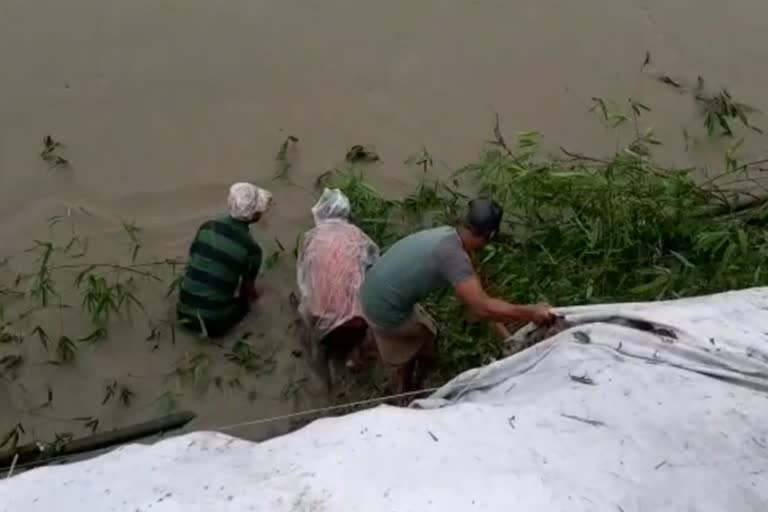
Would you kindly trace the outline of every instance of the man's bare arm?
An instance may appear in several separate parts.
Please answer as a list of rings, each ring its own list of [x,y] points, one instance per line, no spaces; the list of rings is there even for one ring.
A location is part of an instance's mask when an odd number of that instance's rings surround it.
[[[553,317],[549,307],[545,305],[516,305],[489,296],[483,288],[478,277],[475,275],[460,282],[454,286],[455,293],[470,310],[479,317],[499,322],[508,322],[518,320],[539,324],[546,324],[552,321]]]

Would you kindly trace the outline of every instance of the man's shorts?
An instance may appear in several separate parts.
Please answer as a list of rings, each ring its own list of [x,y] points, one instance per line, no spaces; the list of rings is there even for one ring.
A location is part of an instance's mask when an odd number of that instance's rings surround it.
[[[412,315],[405,323],[393,328],[379,327],[369,321],[370,328],[372,332],[382,359],[385,363],[398,366],[408,363],[420,352],[425,345],[436,342],[438,334],[438,327],[434,319],[418,303],[414,308]]]

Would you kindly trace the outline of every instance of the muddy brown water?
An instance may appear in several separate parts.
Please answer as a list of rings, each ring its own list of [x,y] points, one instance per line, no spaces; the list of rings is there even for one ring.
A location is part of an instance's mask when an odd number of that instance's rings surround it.
[[[183,257],[196,226],[224,208],[227,187],[236,180],[251,180],[274,191],[277,205],[253,231],[268,253],[277,249],[276,237],[290,250],[297,235],[309,226],[313,178],[337,164],[350,144],[374,144],[384,161],[369,171],[370,179],[392,194],[404,190],[419,174],[401,162],[425,145],[436,159],[436,173],[446,173],[476,156],[490,132],[493,111],[500,113],[506,134],[533,129],[545,134],[544,145],[597,153],[612,150],[617,142],[586,110],[591,97],[637,98],[655,109],[649,116],[665,143],[659,156],[680,165],[699,164],[705,156],[682,150],[681,127],[698,128],[691,99],[654,80],[649,70],[692,82],[698,74],[717,86],[728,86],[735,97],[765,111],[768,86],[768,4],[763,0],[677,0],[589,0],[570,2],[549,0],[301,1],[105,1],[0,0],[0,255],[13,257],[2,282],[31,267],[30,255],[23,252],[36,239],[67,239],[66,222],[50,233],[46,219],[83,206],[91,215],[73,214],[77,232],[91,241],[84,261],[127,261],[129,249],[117,219],[129,219],[143,229],[140,261]],[[214,359],[208,377],[235,375],[236,369],[221,359],[227,348],[209,347],[188,336],[147,342],[148,327],[140,313],[110,325],[110,339],[97,348],[81,346],[73,365],[45,365],[47,356],[33,337],[20,346],[0,345],[0,356],[19,352],[27,357],[16,380],[0,382],[0,434],[22,421],[29,438],[51,439],[56,432],[87,433],[82,417],[99,418],[101,430],[151,418],[174,406],[195,410],[200,416],[189,428],[206,429],[324,404],[328,399],[314,387],[303,359],[291,355],[300,345],[288,327],[294,318],[288,297],[295,283],[293,261],[288,253],[264,275],[266,291],[259,313],[239,328],[260,352],[275,352],[275,369],[266,375],[243,377],[243,390],[211,388],[201,394],[180,385],[169,373],[184,359],[204,351]],[[18,326],[22,331],[44,324],[54,337],[63,333],[75,338],[92,330],[76,310],[54,310],[36,314]],[[271,180],[277,148],[289,133],[300,138],[290,185]],[[50,171],[39,156],[46,133],[67,145],[61,152],[71,163],[70,169]],[[106,386],[115,380],[136,393],[129,408],[112,399],[102,406]],[[153,317],[162,317],[168,306],[159,299],[165,286],[151,285],[141,291]],[[242,436],[261,436],[285,425],[233,431]],[[765,147],[765,138],[754,136],[745,150],[755,154]],[[640,72],[646,50],[653,57],[648,71]],[[45,407],[48,385],[53,389],[53,403]],[[65,292],[63,301],[79,301]]]

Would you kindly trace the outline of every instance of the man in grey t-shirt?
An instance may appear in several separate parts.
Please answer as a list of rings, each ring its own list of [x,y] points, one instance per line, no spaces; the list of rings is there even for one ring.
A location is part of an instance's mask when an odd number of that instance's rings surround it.
[[[482,249],[499,230],[503,209],[494,201],[482,199],[470,201],[467,216],[459,227],[444,226],[415,233],[399,241],[389,248],[367,273],[361,291],[362,309],[374,335],[382,358],[385,362],[399,367],[397,392],[418,388],[426,375],[422,370],[418,379],[414,374],[417,361],[420,370],[433,369],[437,359],[437,327],[434,320],[417,304],[433,292],[451,286],[459,298],[479,317],[499,322],[522,320],[544,325],[555,318],[547,305],[522,306],[495,299],[486,294],[467,254]]]

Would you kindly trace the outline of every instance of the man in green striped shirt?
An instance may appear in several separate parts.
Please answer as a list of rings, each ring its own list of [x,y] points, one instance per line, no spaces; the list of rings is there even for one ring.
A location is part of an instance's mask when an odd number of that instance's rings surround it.
[[[221,337],[245,317],[249,310],[250,304],[256,298],[255,281],[262,262],[262,250],[250,234],[249,225],[258,222],[271,203],[271,193],[248,183],[236,183],[229,189],[229,215],[208,221],[201,225],[190,248],[188,264],[180,287],[177,314],[182,324],[192,330],[209,337]]]

